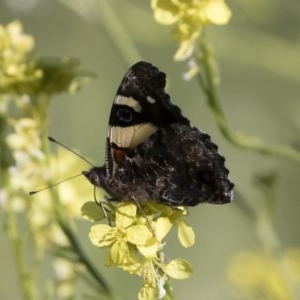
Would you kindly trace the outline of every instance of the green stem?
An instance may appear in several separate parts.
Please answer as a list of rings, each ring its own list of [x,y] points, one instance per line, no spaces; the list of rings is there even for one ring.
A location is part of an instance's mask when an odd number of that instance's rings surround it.
[[[170,280],[167,280],[164,286],[165,289],[167,294],[168,295],[170,300],[174,300],[175,299],[173,294],[173,290]]]
[[[229,141],[235,146],[250,150],[253,150],[263,154],[276,155],[300,164],[300,152],[297,151],[287,146],[275,145],[270,146],[255,138],[239,136],[231,132],[220,103],[218,92],[218,78],[215,67],[215,60],[211,49],[206,40],[205,35],[203,35],[200,40],[200,46],[203,56],[203,66],[204,70],[203,74],[199,74],[199,82],[203,89],[207,97],[209,106],[215,117],[218,126],[221,132],[225,137]],[[290,290],[295,298],[296,299],[299,294],[299,287],[294,282],[294,274],[290,267],[286,264],[278,236],[275,231],[270,218],[270,209],[262,212],[255,208],[242,201],[242,203],[238,203],[238,207],[242,209],[247,215],[255,218],[257,225],[257,232],[264,247],[274,258],[278,263],[279,267],[286,278],[286,282],[289,286]],[[266,196],[272,197],[272,194]]]
[[[107,296],[108,299],[116,299],[112,292],[104,278],[100,275],[97,269],[95,268],[93,263],[91,262],[78,241],[67,220],[66,216],[62,213],[57,195],[53,195],[56,193],[52,193],[54,203],[56,218],[59,225],[67,237],[72,247],[74,252],[78,257],[80,262],[85,265],[88,271],[97,282],[101,288],[103,293]]]
[[[218,77],[216,73],[215,61],[212,50],[205,37],[205,33],[200,38],[200,48],[203,55],[202,64],[203,62],[203,71],[205,82],[200,74],[198,78],[199,82],[207,96],[209,106],[214,115],[217,124],[221,132],[227,140],[237,147],[256,151],[262,154],[274,155],[279,156],[300,164],[300,152],[288,146],[276,145],[269,146],[259,139],[255,137],[237,135],[231,131],[225,117],[220,101],[218,93]]]
[[[36,289],[34,272],[32,271],[30,272],[25,262],[26,260],[24,254],[24,245],[21,239],[22,235],[19,230],[18,224],[17,217],[16,213],[11,209],[10,204],[9,199],[6,204],[6,212],[4,216],[4,230],[8,239],[12,252],[19,279],[20,292],[24,300],[33,300],[37,299],[37,291]],[[8,193],[9,187],[9,180],[8,171],[9,163],[7,157],[8,150],[5,141],[5,131],[6,123],[4,118],[0,115],[0,180],[1,184],[0,188],[4,188]]]
[[[280,242],[273,225],[269,215],[265,213],[259,213],[257,220],[257,231],[261,241],[263,245],[267,252],[269,252],[276,262],[281,274],[285,279],[285,283],[288,287],[293,299],[299,299],[300,291],[299,283],[297,277],[294,270],[286,259],[286,255],[281,246]]]
[[[9,209],[6,216],[5,229],[11,246],[15,264],[18,271],[20,288],[24,300],[32,300],[37,299],[36,286],[33,273],[27,270],[28,268],[26,267],[24,254],[23,245],[18,228],[16,217],[15,213]]]
[[[141,59],[141,55],[136,47],[133,42],[130,36],[127,32],[124,26],[125,25],[121,23],[120,19],[111,6],[112,4],[107,1],[96,1],[95,3],[97,6],[97,11],[99,14],[99,18],[101,21],[102,26],[104,26],[109,37],[120,54],[125,61],[127,65],[130,65]]]
[[[103,26],[108,37],[117,50],[127,66],[128,66],[142,59],[142,56],[133,42],[130,35],[126,30],[124,25],[120,20],[120,18],[113,8],[111,1],[103,1],[95,0],[93,1],[89,1],[89,10],[84,17],[88,19],[97,17],[96,21],[100,23],[102,27]],[[63,4],[71,9],[76,10],[82,17],[82,11],[81,6],[75,4],[71,1],[67,0],[58,0]]]

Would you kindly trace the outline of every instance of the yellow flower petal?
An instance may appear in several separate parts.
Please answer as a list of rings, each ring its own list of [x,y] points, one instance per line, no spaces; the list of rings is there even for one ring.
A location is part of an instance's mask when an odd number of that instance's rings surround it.
[[[118,206],[116,210],[116,224],[117,228],[122,229],[126,229],[126,228],[134,223],[137,211],[137,207],[133,204],[128,202],[126,203],[122,203],[119,205]]]
[[[190,40],[183,41],[180,43],[180,47],[179,48],[176,52],[174,56],[175,61],[183,61],[187,59],[187,58],[191,56],[194,50],[194,46],[195,40],[193,39],[188,39]]]
[[[110,253],[111,258],[114,264],[118,266],[121,266],[127,263],[129,258],[128,256],[129,250],[128,252],[128,247],[125,241],[117,241],[112,245]]]
[[[114,243],[111,248],[110,253],[110,257],[112,262],[119,267],[123,269],[134,273],[136,269],[137,269],[141,266],[140,265],[136,257],[133,249],[123,240],[119,240]]]
[[[154,17],[156,21],[164,25],[168,25],[175,24],[175,27],[173,31],[176,38],[180,43],[180,47],[177,51],[174,58],[177,61],[182,61],[190,57],[194,49],[194,44],[197,38],[201,35],[203,27],[210,24],[223,25],[228,23],[231,17],[231,12],[230,10],[223,0],[151,0],[151,6],[154,13]]]
[[[22,23],[21,25],[20,21],[15,20],[7,25],[7,30],[10,35],[12,45],[20,50],[25,51],[23,52],[28,52],[32,50],[34,46],[34,39],[30,36],[22,32],[23,30]]]
[[[152,0],[151,3],[151,7],[154,11],[154,18],[157,22],[162,24],[165,25],[169,25],[174,23],[178,20],[178,16],[179,10],[177,6],[173,4],[170,0]]]
[[[153,287],[148,284],[144,284],[144,285],[140,291],[138,295],[138,299],[141,300],[159,299],[159,289]]]
[[[152,232],[150,231],[147,225],[136,225],[129,227],[126,231],[125,236],[127,241],[133,244],[138,245],[145,245],[148,240],[153,236]]]
[[[92,226],[90,230],[89,237],[91,241],[95,246],[100,247],[106,247],[110,245],[115,241],[117,232],[115,228],[110,227],[109,225],[103,224],[98,224],[93,226]]]
[[[180,259],[175,259],[166,265],[160,266],[166,274],[173,278],[178,279],[186,279],[190,277],[193,272],[193,270],[192,265],[188,262],[184,260]]]
[[[188,226],[185,221],[181,220],[179,221],[178,222],[178,237],[183,247],[190,247],[194,245],[195,243],[195,234],[192,228],[193,227]]]
[[[159,242],[154,238],[151,238],[146,244],[142,246],[137,246],[137,247],[139,251],[144,257],[148,258],[152,258],[156,257],[157,253],[160,249],[161,247]]]
[[[209,21],[214,24],[219,25],[223,25],[228,23],[231,17],[231,12],[227,5],[225,4],[223,0],[210,0],[204,9],[204,13],[206,14]]]
[[[168,233],[171,229],[172,228],[172,224],[169,218],[163,217],[161,217],[157,219],[155,227],[155,235],[158,241],[161,241]]]
[[[130,274],[133,274],[140,275],[141,265],[141,263],[137,262],[139,261],[135,259],[131,259],[130,262],[131,263],[127,263],[122,266],[122,269]],[[130,256],[131,258],[133,257],[131,256]]]

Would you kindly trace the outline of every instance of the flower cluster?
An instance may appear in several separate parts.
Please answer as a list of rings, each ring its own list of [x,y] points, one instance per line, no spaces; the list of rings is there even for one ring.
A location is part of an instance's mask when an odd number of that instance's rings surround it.
[[[191,56],[193,52],[196,40],[197,40],[205,26],[211,24],[222,25],[227,24],[231,16],[231,12],[223,0],[151,0],[151,6],[154,12],[154,17],[157,22],[166,25],[171,25],[176,24],[174,31],[175,38],[180,42],[180,46],[175,55],[175,60],[184,60]]]
[[[48,218],[44,215],[40,218],[36,217],[42,213],[51,216],[50,212],[43,212],[44,207],[50,210],[51,196],[46,192],[40,196],[32,197],[29,202],[27,195],[29,191],[62,178],[67,178],[76,173],[80,173],[86,166],[74,158],[64,149],[59,150],[56,154],[50,155],[48,143],[46,135],[48,123],[47,109],[50,103],[50,95],[62,92],[73,92],[79,85],[79,78],[83,73],[76,70],[79,62],[72,60],[48,59],[31,59],[34,42],[32,37],[23,33],[20,22],[15,21],[4,27],[0,25],[0,101],[5,107],[2,111],[3,126],[1,130],[9,128],[10,132],[5,139],[6,144],[2,144],[1,160],[8,168],[3,169],[6,179],[6,189],[10,191],[10,208],[15,207],[18,212],[24,209],[30,209],[34,207],[33,203],[39,203],[39,209],[32,213],[33,219],[44,219],[43,223],[48,223]],[[61,199],[65,198],[70,200],[60,200],[73,206],[75,195],[79,193],[79,186],[68,182],[59,188]],[[40,74],[34,78],[28,75],[29,66],[35,69],[34,74]],[[73,213],[77,210],[77,217],[81,203],[77,209],[69,208],[68,210]],[[24,82],[29,82],[33,85],[24,88]],[[9,70],[17,70],[16,73]],[[40,197],[44,199],[36,201]]]
[[[42,71],[36,67],[36,64],[34,60],[29,58],[32,53],[34,45],[34,41],[32,37],[22,32],[22,24],[18,21],[14,21],[5,27],[0,24],[0,93],[23,92],[31,88],[29,87],[42,77]]]
[[[274,257],[267,252],[261,251],[257,251],[253,252],[249,251],[238,254],[233,260],[229,270],[229,278],[234,286],[239,298],[243,297],[243,299],[254,299],[259,296],[260,299],[279,300],[284,299],[288,300],[296,299],[297,297],[293,288],[300,284],[300,250],[296,248],[286,249],[283,255]]]
[[[154,17],[157,22],[163,25],[174,25],[173,34],[175,39],[179,41],[179,47],[174,56],[175,61],[184,61],[188,59],[188,70],[183,75],[183,79],[189,80],[200,72],[201,68],[205,63],[203,62],[205,55],[201,45],[204,40],[202,36],[205,27],[210,24],[221,25],[227,24],[231,17],[231,11],[225,3],[224,0],[151,0],[151,6],[154,12]]]
[[[85,79],[94,75],[92,73],[78,70],[79,62],[77,59],[64,59],[52,57],[46,57],[38,58],[33,55],[34,43],[34,38],[22,32],[23,28],[19,21],[15,21],[10,23],[5,27],[0,24],[0,94],[34,95],[41,94],[55,94],[65,92],[74,92],[78,90],[80,86],[80,79]]]
[[[34,38],[22,32],[21,22],[15,21],[5,26],[0,25],[0,134],[1,138],[0,145],[0,204],[3,209],[5,226],[9,237],[12,231],[18,233],[11,238],[12,248],[24,245],[16,240],[27,235],[34,241],[37,253],[36,258],[40,260],[46,248],[60,252],[70,248],[69,240],[59,224],[57,217],[57,211],[63,209],[65,219],[70,220],[79,216],[84,197],[91,192],[86,184],[77,185],[75,180],[64,183],[55,190],[47,190],[28,198],[28,192],[80,173],[87,166],[63,148],[50,154],[47,136],[48,118],[47,113],[52,95],[64,92],[75,92],[80,86],[80,80],[87,78],[88,73],[78,71],[78,61],[73,59],[35,58],[33,53],[34,47]],[[56,285],[65,287],[61,290],[66,291],[66,285],[60,285],[60,281],[70,284],[75,276],[58,276]],[[15,220],[22,215],[27,216],[19,219],[26,220],[26,225],[19,225]],[[65,263],[60,263],[55,267],[58,274],[60,266],[66,266],[69,262],[65,259]],[[68,291],[66,298],[70,297],[71,292]],[[20,262],[20,256],[15,260]],[[15,254],[20,255],[21,250]]]
[[[143,204],[142,210],[133,203],[127,202],[121,202],[115,205],[111,203],[102,203],[109,213],[110,221],[113,225],[97,224],[92,226],[89,235],[91,242],[96,246],[102,248],[108,248],[108,252],[106,262],[106,266],[116,266],[131,274],[141,276],[144,280],[144,284],[139,294],[139,299],[167,299],[168,295],[168,291],[167,287],[171,278],[180,279],[187,279],[192,273],[192,266],[186,261],[182,259],[177,259],[169,260],[163,252],[165,244],[163,240],[175,224],[178,228],[178,238],[183,247],[189,247],[194,244],[195,238],[192,228],[188,226],[182,218],[187,214],[186,208],[180,207],[174,208],[156,204]],[[103,216],[98,205],[94,202],[87,202],[82,208],[82,215],[92,221],[99,221]],[[100,215],[95,214],[98,210]]]
[[[7,144],[13,156],[15,163],[8,168],[7,184],[4,188],[7,193],[7,200],[2,204],[7,214],[25,214],[27,221],[26,227],[33,241],[40,258],[42,257],[45,250],[57,251],[58,253],[65,252],[64,256],[68,258],[68,251],[63,250],[70,248],[69,240],[60,226],[57,221],[56,209],[62,209],[65,218],[69,220],[80,217],[80,209],[86,197],[90,194],[90,190],[86,181],[81,178],[82,184],[76,184],[76,178],[58,186],[55,191],[50,190],[46,190],[28,198],[28,192],[39,187],[68,178],[76,174],[81,174],[81,171],[86,168],[86,164],[80,161],[68,151],[64,149],[59,149],[49,155],[44,151],[41,139],[41,128],[39,123],[31,118],[27,117],[16,120],[10,121],[15,131],[7,136]],[[56,296],[60,299],[69,299],[73,292],[74,287],[73,284],[75,279],[74,270],[76,264],[65,258],[58,261],[61,263],[55,264],[55,273],[60,275],[63,271],[64,276],[58,276],[54,282],[55,286]],[[54,200],[55,194],[58,194],[59,204]],[[74,271],[65,274],[67,269]]]

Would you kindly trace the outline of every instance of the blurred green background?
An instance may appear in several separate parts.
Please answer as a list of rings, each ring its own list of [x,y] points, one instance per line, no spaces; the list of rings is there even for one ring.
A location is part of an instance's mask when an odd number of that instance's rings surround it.
[[[206,105],[204,97],[196,81],[184,82],[181,75],[186,69],[185,63],[175,63],[172,57],[178,45],[172,40],[169,27],[162,27],[154,21],[148,1],[124,1],[110,0],[115,16],[98,11],[97,0],[81,0],[67,1],[69,8],[62,1],[38,0],[0,0],[0,23],[5,24],[18,18],[22,23],[25,32],[34,36],[36,43],[36,51],[41,55],[64,57],[75,57],[81,60],[83,69],[95,72],[98,76],[74,96],[66,95],[53,98],[50,114],[51,121],[49,134],[78,151],[100,166],[104,161],[104,146],[110,109],[117,87],[130,64],[141,58],[154,64],[168,75],[168,91],[174,103],[178,105],[195,126],[209,133],[226,159],[232,181],[236,184],[235,202],[239,200],[240,196],[259,207],[264,200],[262,192],[255,183],[254,176],[276,172],[279,180],[276,186],[276,204],[274,218],[274,225],[283,247],[300,246],[300,198],[300,167],[279,157],[269,157],[235,148],[224,139],[217,129],[213,116]],[[226,1],[234,14],[228,26],[208,28],[208,37],[215,49],[221,77],[221,88],[220,93],[223,107],[232,130],[258,136],[267,143],[300,146],[300,13],[298,0],[247,1]],[[194,266],[194,275],[187,281],[173,281],[176,299],[213,299],[232,299],[227,274],[230,261],[240,250],[262,248],[255,227],[233,203],[225,206],[200,205],[190,210],[189,224],[193,226],[196,234],[196,245],[189,250],[178,246],[177,238],[169,238],[167,250],[170,257],[180,257],[189,260]],[[116,292],[124,299],[135,299],[142,282],[139,278],[134,278],[119,270],[103,267],[103,251],[91,246],[87,236],[90,224],[84,220],[79,226],[83,244]],[[17,277],[7,241],[1,231],[0,236],[0,299],[20,299],[17,284]],[[109,23],[120,22],[142,57],[124,57],[128,49],[125,42],[123,50],[116,48]],[[42,289],[48,274],[46,269],[39,283]],[[93,191],[91,187],[91,200],[93,199]],[[85,290],[79,284],[79,290]],[[77,299],[82,299],[80,292]]]

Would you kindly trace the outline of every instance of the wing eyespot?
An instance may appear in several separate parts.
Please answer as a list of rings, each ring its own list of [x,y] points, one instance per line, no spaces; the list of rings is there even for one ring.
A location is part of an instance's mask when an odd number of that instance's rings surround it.
[[[119,121],[126,123],[131,123],[133,119],[133,114],[131,110],[129,109],[123,108],[119,108],[116,113],[116,115]]]

